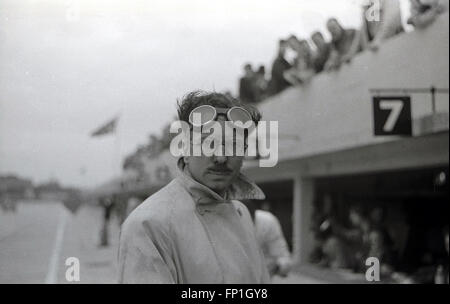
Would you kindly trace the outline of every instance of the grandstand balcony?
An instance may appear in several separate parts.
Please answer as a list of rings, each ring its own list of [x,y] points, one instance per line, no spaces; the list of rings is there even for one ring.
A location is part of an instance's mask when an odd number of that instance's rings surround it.
[[[417,30],[402,34],[384,42],[377,52],[365,51],[354,58],[351,63],[343,65],[338,71],[318,74],[308,85],[290,88],[277,95],[262,102],[259,106],[265,120],[279,122],[279,161],[301,158],[319,154],[400,140],[399,136],[374,136],[373,110],[372,97],[377,94],[384,95],[411,95],[413,137],[417,137],[427,134],[448,131],[449,98],[448,94],[449,72],[449,50],[448,13],[439,18],[433,25],[424,30]],[[430,93],[398,90],[394,92],[382,91],[378,92],[373,89],[427,89],[433,87],[448,90],[437,94],[433,105]]]

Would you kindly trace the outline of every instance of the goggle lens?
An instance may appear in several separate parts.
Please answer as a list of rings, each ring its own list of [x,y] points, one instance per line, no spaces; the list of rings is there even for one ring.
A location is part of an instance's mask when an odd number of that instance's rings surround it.
[[[189,121],[192,125],[197,126],[202,126],[213,120],[215,118],[216,112],[215,108],[211,106],[207,105],[203,105],[196,108],[190,113],[189,117]],[[195,116],[195,121],[194,119]]]
[[[236,122],[238,121],[244,124],[252,120],[252,118],[249,113],[245,109],[238,107],[232,107],[228,112],[228,117],[231,121]]]

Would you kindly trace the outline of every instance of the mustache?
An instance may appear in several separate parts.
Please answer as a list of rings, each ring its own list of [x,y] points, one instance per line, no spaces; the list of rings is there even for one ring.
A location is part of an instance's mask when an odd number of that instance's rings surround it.
[[[217,165],[216,166],[208,168],[208,171],[229,173],[234,172],[226,166],[227,165],[223,166]]]

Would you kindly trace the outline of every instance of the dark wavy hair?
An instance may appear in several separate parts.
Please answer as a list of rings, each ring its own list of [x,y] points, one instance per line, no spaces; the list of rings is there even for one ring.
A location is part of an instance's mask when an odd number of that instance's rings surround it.
[[[178,116],[179,120],[184,121],[189,123],[189,116],[192,110],[199,106],[204,105],[210,105],[214,107],[226,108],[230,108],[236,106],[242,107],[248,111],[251,115],[256,126],[260,120],[262,116],[257,108],[248,104],[244,103],[237,99],[225,94],[213,92],[207,92],[198,90],[189,93],[185,95],[182,99],[177,101],[178,109],[177,107]]]

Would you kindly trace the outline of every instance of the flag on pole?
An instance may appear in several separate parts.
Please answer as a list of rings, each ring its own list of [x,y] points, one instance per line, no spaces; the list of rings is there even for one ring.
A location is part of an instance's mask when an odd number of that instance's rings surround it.
[[[117,125],[118,117],[116,117],[106,123],[96,130],[91,133],[91,136],[94,137],[101,136],[109,134],[114,133]]]

